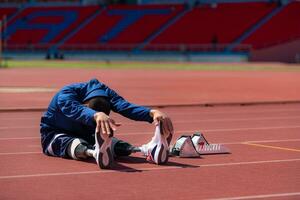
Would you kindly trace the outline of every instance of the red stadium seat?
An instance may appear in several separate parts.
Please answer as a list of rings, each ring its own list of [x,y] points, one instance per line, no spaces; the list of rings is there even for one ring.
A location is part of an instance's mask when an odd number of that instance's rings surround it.
[[[8,24],[8,30],[7,28],[8,35],[6,39],[10,45],[30,45],[50,43],[51,44],[59,42],[62,39],[69,33],[79,26],[83,21],[94,13],[100,7],[96,6],[70,6],[66,7],[60,6],[62,7],[29,7],[24,10]]]
[[[5,15],[7,18],[14,14],[17,10],[17,8],[13,7],[3,7],[1,8],[0,9],[0,20],[4,20],[3,19]]]
[[[102,12],[83,28],[72,37],[65,42],[66,46],[69,45],[83,44],[92,45],[88,48],[101,49],[107,48],[109,43],[111,48],[116,50],[121,49],[126,50],[131,49],[136,45],[142,42],[146,39],[153,33],[163,26],[167,22],[179,13],[183,9],[183,5],[146,5],[142,6],[134,5],[112,5]],[[135,17],[133,13],[133,12],[135,12]]]
[[[144,50],[201,51],[222,51],[274,10],[278,6],[274,3],[258,2],[250,2],[246,3],[220,3],[215,7],[201,4],[188,10],[182,5],[111,5],[105,8],[97,6],[34,6],[27,7],[10,20],[4,35],[8,50],[17,45],[19,49],[27,49],[33,46],[37,49],[45,49],[54,45],[63,50],[123,50],[128,51],[138,47]],[[260,27],[241,43],[253,45],[255,49],[266,47],[277,43],[300,38],[300,10],[300,2],[291,2],[276,15]],[[17,11],[17,8],[0,8],[0,17],[6,15],[10,16]],[[248,51],[249,47],[241,47],[243,51]]]
[[[245,40],[241,43],[248,44],[252,44],[253,48],[257,49],[267,47],[276,44],[300,38],[300,2],[292,2],[284,8],[284,9],[256,31]]]
[[[186,45],[205,44],[209,44],[213,42],[223,44],[227,44],[231,43],[245,32],[249,28],[259,21],[263,17],[275,8],[275,4],[265,3],[221,3],[215,8],[204,6],[194,8],[152,41],[145,49],[151,49],[153,46],[163,44],[182,44]]]

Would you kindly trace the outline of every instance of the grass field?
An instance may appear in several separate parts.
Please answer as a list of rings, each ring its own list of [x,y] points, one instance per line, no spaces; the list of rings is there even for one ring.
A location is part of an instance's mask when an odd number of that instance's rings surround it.
[[[200,70],[233,71],[291,71],[300,72],[300,65],[293,64],[273,63],[202,63],[180,62],[128,62],[112,61],[108,62],[100,61],[82,61],[70,60],[58,61],[36,60],[8,60],[6,64],[8,68],[90,68],[113,69],[152,69],[175,70]]]

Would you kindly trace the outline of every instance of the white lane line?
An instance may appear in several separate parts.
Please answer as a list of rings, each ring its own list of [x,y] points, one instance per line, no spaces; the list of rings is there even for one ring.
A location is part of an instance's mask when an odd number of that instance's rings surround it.
[[[226,113],[235,114],[257,114],[264,113],[262,114],[269,113],[288,112],[296,113],[300,113],[300,109],[295,108],[293,109],[270,109],[260,110],[254,111],[256,110],[251,110],[233,111],[232,109],[228,109],[228,111],[217,111],[205,110],[201,108],[198,113],[202,115],[201,116],[208,114],[208,115],[223,114],[228,114]],[[192,110],[195,112],[196,108],[196,107],[192,109],[181,109],[183,108],[176,109],[176,112],[173,111],[175,110],[171,110],[163,109],[171,116],[179,116],[183,115],[185,116],[190,115],[195,116],[195,113],[190,113],[189,111]],[[13,119],[13,120],[18,119],[20,120],[25,119],[40,119],[41,115],[38,115],[37,118],[29,117],[17,117],[17,118],[9,116],[5,113],[6,114],[1,114],[0,112],[0,120]]]
[[[258,127],[252,128],[254,127],[237,128],[219,129],[202,129],[201,131],[197,130],[177,130],[174,132],[179,133],[185,133],[185,134],[198,132],[205,133],[211,132],[212,133],[224,132],[233,131],[239,131],[264,130],[282,129],[296,129],[300,128],[300,126],[277,126],[273,127]],[[138,133],[129,133],[119,134],[120,136],[133,135],[151,135],[155,132],[140,132]]]
[[[258,140],[246,141],[243,143],[270,143],[285,142],[295,142],[300,141],[300,139],[284,139],[282,140]]]
[[[14,127],[7,126],[3,127],[0,127],[0,130],[10,130],[15,129],[13,130],[18,129],[38,129],[41,127],[38,125],[34,126],[28,126]]]
[[[56,88],[40,87],[14,87],[16,86],[9,87],[5,87],[1,86],[0,89],[0,93],[29,93],[46,92],[53,92],[59,90]]]
[[[0,156],[5,155],[20,155],[35,154],[42,154],[42,152],[40,151],[38,152],[14,152],[0,153]]]
[[[300,139],[287,139],[283,140],[265,140],[249,141],[231,142],[223,143],[221,142],[217,144],[232,145],[242,145],[248,143],[270,143],[287,142],[296,142],[300,141]],[[34,152],[6,152],[0,153],[0,156],[11,155],[18,155],[35,154],[42,154],[42,152],[41,151],[38,151]],[[33,148],[41,147],[41,145],[31,145],[28,147],[35,147]],[[135,144],[134,144],[132,145],[139,146]]]
[[[300,128],[300,126],[280,126],[276,127],[257,127],[253,128],[253,127],[242,128],[238,128],[232,129],[234,128],[228,129],[202,129],[201,131],[189,130],[176,130],[177,133],[186,133],[184,134],[199,132],[204,132],[209,133],[207,132],[216,133],[220,132],[237,131],[243,131],[260,130],[264,130],[283,129],[296,129]],[[0,138],[0,141],[11,140],[17,140],[36,139],[40,139],[40,137],[14,137],[10,138]],[[127,133],[121,134],[122,133],[117,134],[120,136],[135,135],[151,135],[155,132],[133,132],[131,133]]]
[[[275,140],[255,140],[245,141],[229,142],[215,142],[215,143],[227,145],[243,144],[248,143],[271,143],[288,142],[296,142],[300,141],[300,139],[279,139]],[[38,144],[40,145],[36,144],[38,145],[29,145],[26,147],[37,148],[35,147],[39,147],[42,145]]]
[[[200,119],[182,120],[173,120],[174,123],[184,123],[188,121],[200,122],[203,121],[203,122],[210,121],[246,121],[251,120],[255,121],[260,120],[271,120],[290,119],[296,119],[300,118],[299,114],[294,116],[290,116],[272,117],[263,117],[259,118],[255,117],[249,118],[214,118],[208,117],[212,119]],[[34,120],[40,123],[40,120],[36,118],[4,118],[2,119],[0,118],[1,121],[9,121],[14,120],[12,121],[20,120],[24,121],[25,120]],[[136,122],[130,121],[126,122],[123,124],[136,124]],[[201,117],[205,116],[202,113]],[[195,116],[194,114],[193,116]],[[206,118],[208,118],[207,116]]]
[[[300,119],[300,116],[290,116],[288,117],[273,117],[255,118],[242,118],[244,119],[238,118],[229,118],[223,119],[225,118],[213,119],[201,119],[197,120],[193,119],[189,120],[174,120],[173,123],[176,124],[188,123],[207,122],[219,122],[238,121],[262,121],[273,120],[277,120],[296,119]],[[38,125],[35,126],[30,126],[16,127],[6,126],[0,127],[0,130],[15,129],[36,129],[41,127]],[[125,122],[121,124],[124,125],[133,125],[137,123],[133,122]]]
[[[88,171],[70,172],[52,173],[32,174],[16,175],[0,176],[0,180],[7,179],[27,178],[40,177],[58,176],[77,175],[92,174],[113,173],[123,172],[140,171],[149,171],[160,170],[181,169],[188,168],[190,167],[184,166],[158,166],[156,167],[149,167],[133,169],[115,170],[106,170]],[[222,163],[213,164],[193,165],[192,164],[190,168],[204,167],[224,167],[228,166],[245,165],[265,164],[268,163],[276,163],[295,162],[299,162],[300,158],[298,159],[294,159],[274,160],[268,160],[256,161],[242,162]]]
[[[293,109],[281,109],[275,110],[277,109],[273,109],[267,110],[269,109],[261,110],[256,110],[258,111],[253,110],[249,110],[233,111],[232,109],[228,109],[228,111],[218,111],[214,110],[214,111],[209,110],[199,109],[199,113],[207,115],[222,114],[226,114],[230,113],[231,114],[258,114],[263,113],[261,114],[270,113],[279,113],[286,112],[299,113],[300,111],[300,109],[295,108]],[[193,113],[189,113],[190,110],[193,110],[193,112],[198,111],[195,107],[194,109],[187,110],[183,110],[180,112],[181,110],[177,109],[175,113],[172,112],[174,111],[166,111],[166,112],[171,114],[174,116],[178,116],[185,115],[183,116],[190,115],[196,115]],[[206,108],[209,109],[211,108]]]
[[[220,198],[206,199],[209,200],[236,200],[253,199],[263,199],[268,198],[285,197],[296,196],[300,196],[300,192],[294,192],[292,193],[278,193],[268,194],[258,195],[242,196],[232,197]]]
[[[42,139],[39,137],[14,137],[10,138],[0,138],[0,141],[13,140],[25,140],[38,139]]]
[[[233,142],[228,142],[222,143],[222,142],[219,144],[230,145],[240,144],[251,143],[272,143],[287,142],[296,142],[300,141],[300,139],[284,139],[280,140],[255,140],[249,141]]]
[[[226,118],[208,119],[194,120],[196,119],[186,120],[174,121],[174,125],[176,123],[183,123],[206,122],[221,122],[226,121],[224,122],[231,121],[258,121],[277,120],[294,119],[300,119],[300,116],[290,116],[286,117],[271,117],[253,118]]]
[[[245,141],[229,142],[215,142],[215,143],[227,145],[243,144],[248,143],[272,143],[289,142],[296,142],[300,141],[300,139],[279,139],[275,140],[255,140]],[[37,145],[28,145],[26,146],[32,148],[41,147],[41,145],[39,144],[35,144]]]
[[[38,116],[34,117],[0,117],[0,119],[2,122],[5,121],[19,121],[32,120],[40,122],[40,120],[41,116]]]
[[[264,130],[281,129],[291,129],[300,128],[300,126],[280,126],[276,127],[277,126],[273,127],[253,127],[241,128],[221,129],[205,129],[202,131],[200,132],[216,132],[233,131],[239,131],[256,130]],[[193,132],[195,131],[191,131],[189,132]]]

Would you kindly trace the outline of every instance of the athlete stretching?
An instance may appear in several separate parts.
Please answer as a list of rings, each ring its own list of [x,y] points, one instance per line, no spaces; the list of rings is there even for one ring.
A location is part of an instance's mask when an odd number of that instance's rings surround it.
[[[64,87],[54,96],[47,110],[43,115],[41,119],[41,142],[44,154],[51,156],[67,158],[71,158],[79,160],[94,157],[100,168],[110,168],[115,157],[129,155],[133,152],[142,152],[146,157],[148,161],[158,164],[163,164],[167,162],[168,158],[168,147],[172,138],[173,130],[172,122],[168,116],[160,111],[137,105],[130,103],[104,84],[95,79],[93,79],[87,82],[71,84]],[[156,128],[155,134],[150,142],[140,147],[135,147],[125,142],[113,137],[113,133],[120,124],[109,117],[111,110],[133,120],[144,121],[155,124]]]

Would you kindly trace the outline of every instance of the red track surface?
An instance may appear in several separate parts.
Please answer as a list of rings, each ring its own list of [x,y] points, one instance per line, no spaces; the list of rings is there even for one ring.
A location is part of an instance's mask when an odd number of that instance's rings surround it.
[[[81,81],[86,81],[94,77],[98,78],[109,86],[115,89],[123,96],[129,100],[139,104],[148,105],[167,104],[165,105],[176,104],[215,103],[237,102],[270,101],[281,101],[300,100],[300,73],[296,72],[220,72],[208,71],[152,70],[110,70],[88,69],[42,69],[10,69],[0,70],[0,86],[31,87],[49,87],[57,90],[63,85]],[[5,94],[6,98],[0,98],[0,109],[6,108],[25,107],[46,107],[54,93],[41,93],[35,92],[27,95],[16,93]]]
[[[50,157],[41,154],[39,132],[39,120],[41,113],[37,112],[0,112],[0,199],[89,199],[191,199],[200,199],[234,197],[253,199],[261,198],[282,199],[300,199],[300,104],[287,104],[284,105],[227,106],[211,107],[171,107],[162,109],[173,119],[176,132],[174,138],[182,134],[191,134],[197,131],[202,131],[211,143],[225,143],[231,150],[233,154],[208,156],[204,156],[200,159],[184,159],[175,157],[171,158],[169,164],[165,166],[159,166],[147,163],[138,153],[129,158],[118,159],[113,170],[99,170],[94,162],[82,162]],[[147,142],[152,136],[154,127],[149,124],[130,121],[118,115],[112,115],[115,119],[123,124],[118,130],[116,134],[119,138],[138,145]],[[44,76],[38,78],[27,84],[20,79],[14,85],[38,86],[48,86],[51,82]],[[114,86],[121,85],[124,92],[127,84],[132,86],[134,81],[140,81],[144,80],[140,77],[125,83],[118,83],[116,79],[111,80]],[[143,85],[138,85],[126,94],[136,94]],[[2,92],[1,101],[9,102]],[[67,81],[62,80],[58,83],[51,83],[60,85]],[[27,92],[19,96],[31,96]],[[12,82],[6,82],[8,86],[13,86]],[[15,105],[14,100],[10,99],[11,105]],[[13,77],[23,77],[15,73]],[[9,80],[1,76],[1,85],[3,85],[3,78]],[[257,102],[262,100],[258,94]],[[176,82],[169,76],[171,83]],[[205,78],[210,82],[209,75]],[[260,76],[257,71],[254,76]],[[154,87],[159,88],[159,83]],[[85,79],[85,75],[79,79]],[[285,98],[291,98],[288,94]],[[149,87],[150,92],[154,89]],[[231,77],[229,73],[224,73]],[[25,106],[35,106],[29,104]],[[291,81],[287,80],[280,83]],[[244,73],[236,73],[240,75]],[[109,80],[107,76],[105,80]]]

